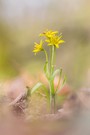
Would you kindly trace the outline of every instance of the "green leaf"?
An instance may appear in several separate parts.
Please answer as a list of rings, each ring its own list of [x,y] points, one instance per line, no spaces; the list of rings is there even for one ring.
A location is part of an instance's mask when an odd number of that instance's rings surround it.
[[[56,92],[55,93],[57,92],[60,84],[62,73],[62,69],[57,69],[55,73],[55,76],[58,72],[59,73],[59,77],[58,84],[56,88]]]
[[[65,75],[64,77],[61,88],[58,90],[57,91],[58,94],[62,88],[63,88],[65,84],[67,79]]]
[[[58,69],[56,70],[55,70],[52,76],[52,78],[53,80],[58,73],[61,78],[62,73],[62,69]]]
[[[43,85],[45,84],[43,84],[39,82],[39,83],[36,84],[31,90],[31,94],[32,94],[41,88],[44,88],[42,89],[46,91],[45,92],[48,99],[49,98],[49,94],[48,89]]]
[[[47,78],[49,78],[49,74],[48,67],[48,61],[46,61],[44,67],[44,71],[46,75]]]
[[[42,83],[37,83],[31,90],[31,94],[32,94],[38,90],[42,85]]]

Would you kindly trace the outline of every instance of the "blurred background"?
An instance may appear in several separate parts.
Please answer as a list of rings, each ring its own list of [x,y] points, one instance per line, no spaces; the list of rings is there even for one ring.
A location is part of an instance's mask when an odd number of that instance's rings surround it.
[[[38,135],[39,133],[43,135],[57,135],[63,134],[68,135],[90,135],[90,59],[90,0],[0,0],[0,133],[4,135],[17,135],[15,134],[23,135],[30,134]],[[58,31],[62,33],[65,43],[57,49],[56,64],[56,68],[63,67],[63,74],[66,74],[67,78],[67,82],[64,88],[61,92],[58,97],[57,108],[57,113],[56,115],[48,118],[52,120],[52,118],[59,120],[57,123],[53,122],[49,123],[44,121],[38,124],[37,122],[35,123],[27,124],[26,121],[28,122],[36,116],[40,115],[47,114],[47,104],[45,96],[40,96],[44,93],[36,93],[31,98],[30,96],[30,101],[24,99],[26,94],[26,86],[30,84],[30,87],[39,80],[43,81],[47,86],[47,83],[43,74],[43,67],[45,60],[43,53],[40,53],[35,56],[32,51],[34,47],[34,42],[39,42],[39,38],[38,35],[47,29]],[[25,120],[23,124],[23,117],[24,115],[26,122]],[[14,116],[21,116],[15,118]],[[64,97],[68,95],[68,98]],[[64,94],[66,90],[66,95]]]
[[[15,77],[19,75],[21,70],[23,69],[31,74],[36,74],[41,71],[43,71],[43,66],[45,58],[44,57],[42,53],[38,54],[36,58],[32,52],[34,46],[34,42],[38,42],[39,40],[38,35],[47,29],[58,30],[59,32],[63,34],[63,39],[65,40],[65,44],[62,45],[57,51],[57,53],[56,68],[61,67],[63,68],[63,71],[66,75],[68,84],[74,88],[74,89],[82,87],[90,87],[90,32],[90,1],[88,0],[13,0],[15,1],[9,0],[0,0],[0,80],[2,81],[10,79]]]

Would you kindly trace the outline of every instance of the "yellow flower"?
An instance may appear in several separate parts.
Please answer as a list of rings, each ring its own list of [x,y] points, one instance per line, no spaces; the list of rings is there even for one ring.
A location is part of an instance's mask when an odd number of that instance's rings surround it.
[[[35,42],[34,50],[33,51],[35,54],[39,52],[44,50],[42,46],[43,45],[43,41],[41,39],[40,43],[41,44],[39,44]]]
[[[40,35],[40,36],[44,36],[48,38],[50,38],[56,34],[58,34],[58,31],[47,30],[41,34]]]
[[[49,46],[53,46],[53,45],[57,48],[59,48],[59,45],[62,43],[64,43],[64,40],[60,39],[63,37],[61,36],[54,36],[56,35],[52,36],[51,38],[45,40],[48,44]]]

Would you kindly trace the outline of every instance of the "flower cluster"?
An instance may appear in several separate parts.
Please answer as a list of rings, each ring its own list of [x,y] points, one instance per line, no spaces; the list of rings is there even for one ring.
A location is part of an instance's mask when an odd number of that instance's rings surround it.
[[[36,54],[38,52],[43,51],[43,46],[42,48],[43,44],[43,41],[41,39],[39,44],[35,42],[35,44],[33,52]]]
[[[56,46],[54,47],[59,48],[59,45],[62,43],[64,43],[64,40],[62,40],[62,35],[60,35],[62,34],[58,35],[58,31],[47,30],[40,34],[40,37],[45,37],[45,42],[46,42],[48,46]],[[35,54],[41,51],[44,51],[43,44],[44,43],[41,39],[39,44],[35,42],[35,46],[33,51]]]

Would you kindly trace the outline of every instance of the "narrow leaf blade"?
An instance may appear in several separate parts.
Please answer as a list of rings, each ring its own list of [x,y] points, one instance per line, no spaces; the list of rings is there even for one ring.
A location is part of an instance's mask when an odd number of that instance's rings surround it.
[[[38,90],[42,85],[43,84],[39,82],[39,83],[36,84],[31,90],[31,94],[32,94]]]
[[[44,67],[44,71],[46,75],[47,78],[49,78],[48,66],[48,62],[46,60]]]
[[[38,90],[40,89],[38,88],[42,88],[45,92],[48,99],[49,98],[49,94],[48,89],[44,86],[45,85],[39,82],[31,89],[31,94],[32,94]]]

